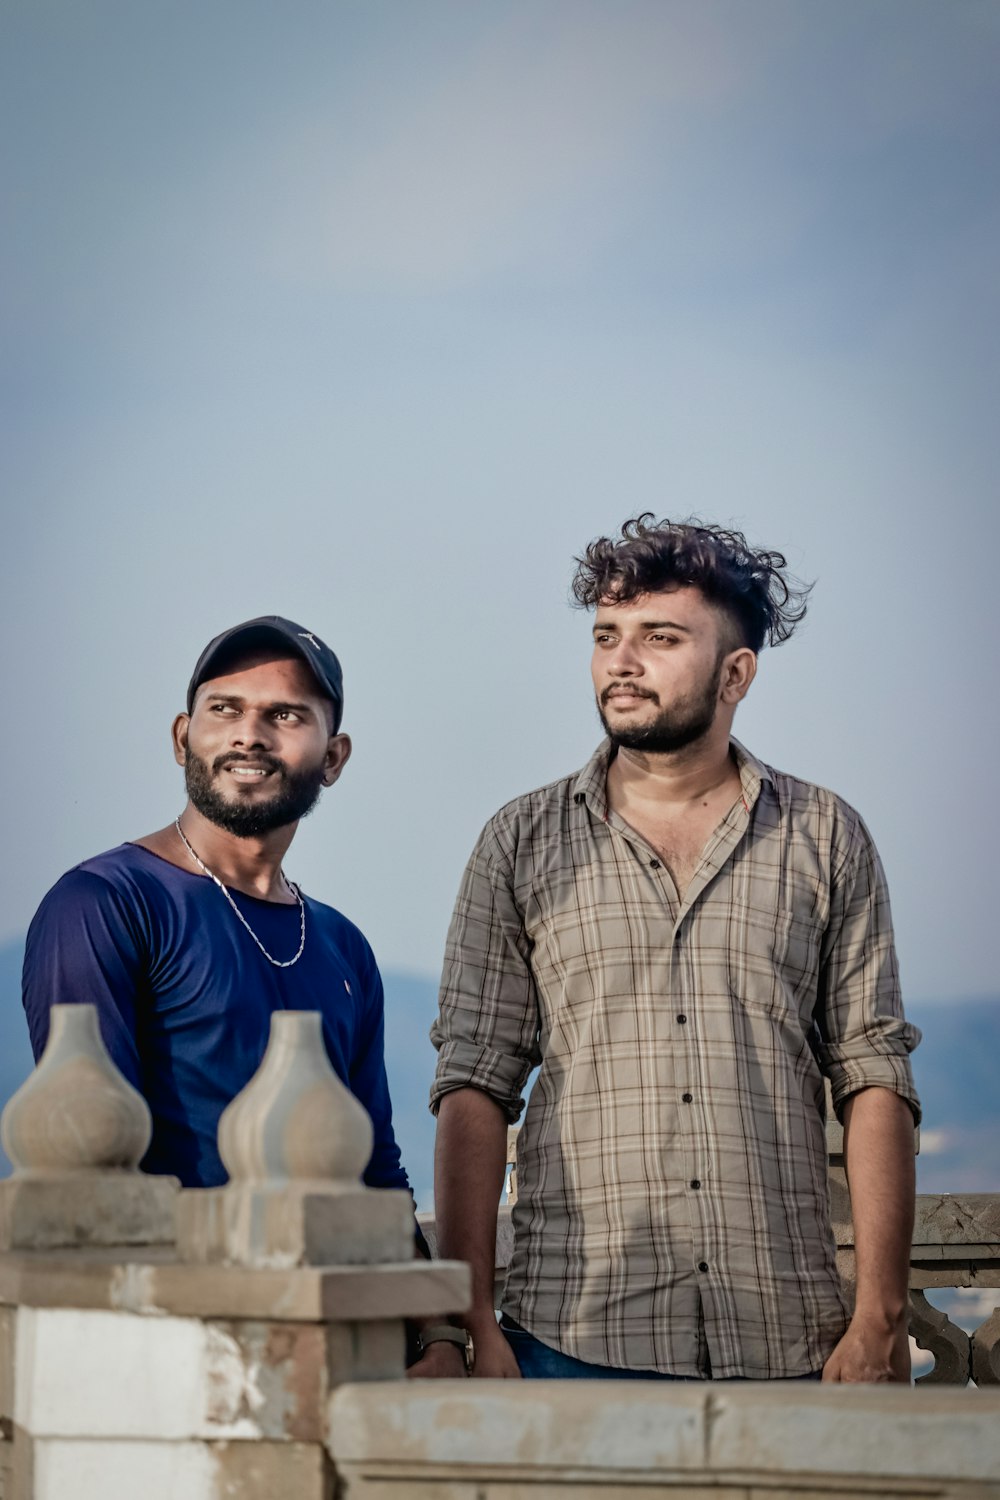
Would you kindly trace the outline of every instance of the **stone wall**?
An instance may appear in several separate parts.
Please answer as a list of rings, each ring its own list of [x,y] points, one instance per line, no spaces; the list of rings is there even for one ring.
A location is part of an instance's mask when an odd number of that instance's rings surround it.
[[[376,1386],[342,1388],[330,1401],[330,1437],[345,1500],[527,1500],[548,1495],[573,1500],[620,1500],[652,1494],[678,1500],[850,1500],[863,1496],[942,1497],[982,1500],[1000,1498],[1000,1394],[884,1387],[777,1387],[762,1382],[698,1388],[586,1381],[533,1384],[502,1382],[411,1386],[398,1391]]]

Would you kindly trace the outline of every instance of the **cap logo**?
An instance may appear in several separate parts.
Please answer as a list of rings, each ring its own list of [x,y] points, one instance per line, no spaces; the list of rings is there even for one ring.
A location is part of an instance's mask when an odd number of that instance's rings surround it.
[[[308,640],[309,642],[317,651],[321,651],[321,644],[313,634],[306,631],[298,632],[299,636]]]

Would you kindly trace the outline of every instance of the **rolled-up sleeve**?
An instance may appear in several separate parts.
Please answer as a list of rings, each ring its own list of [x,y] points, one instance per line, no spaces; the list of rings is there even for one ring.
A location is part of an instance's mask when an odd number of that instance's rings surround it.
[[[821,1038],[818,1060],[831,1085],[834,1106],[839,1117],[849,1096],[868,1087],[883,1087],[906,1099],[918,1124],[921,1112],[908,1057],[921,1039],[921,1032],[904,1017],[886,879],[875,846],[861,818],[854,815],[841,875],[834,882],[829,923],[824,938],[816,1019]]]
[[[524,1104],[522,1090],[531,1070],[540,1063],[538,998],[530,965],[531,947],[514,893],[510,856],[502,844],[511,841],[499,815],[483,830],[465,870],[448,933],[440,995],[439,1015],[431,1030],[431,1039],[440,1054],[429,1103],[435,1114],[444,1094],[466,1086],[488,1093],[504,1110],[510,1123],[518,1119]]]

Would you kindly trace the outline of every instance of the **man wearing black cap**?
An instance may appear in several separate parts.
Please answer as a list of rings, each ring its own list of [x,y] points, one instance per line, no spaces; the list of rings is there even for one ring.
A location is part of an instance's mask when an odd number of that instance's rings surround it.
[[[180,817],[163,829],[85,861],[61,879],[44,899],[28,932],[22,992],[36,1058],[45,1046],[51,1004],[86,1000],[97,1005],[103,1038],[116,1064],[150,1104],[154,1131],[143,1169],[178,1176],[184,1186],[213,1186],[226,1181],[216,1142],[219,1116],[257,1069],[267,1044],[271,1014],[278,1009],[319,1010],[331,1064],[373,1118],[375,1148],[364,1180],[372,1187],[408,1186],[393,1133],[383,1054],[383,995],[376,963],[364,936],[340,913],[304,894],[284,874],[282,864],[297,826],[348,761],[352,742],[340,730],[343,705],[342,673],[337,657],[316,635],[281,617],[269,615],[232,628],[214,639],[200,657],[172,732],[175,757],[184,770],[188,801]]]

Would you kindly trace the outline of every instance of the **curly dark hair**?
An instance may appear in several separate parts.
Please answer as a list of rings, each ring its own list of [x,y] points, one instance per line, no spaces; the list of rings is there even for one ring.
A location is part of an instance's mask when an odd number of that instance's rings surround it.
[[[779,551],[753,550],[742,533],[692,518],[678,522],[656,519],[651,511],[624,522],[619,538],[598,537],[576,561],[578,565],[572,586],[573,597],[581,607],[592,608],[609,599],[626,603],[646,593],[687,585],[698,587],[707,600],[723,610],[733,624],[739,643],[758,653],[764,644],[777,645],[788,639],[805,614],[812,584],[804,584],[787,573],[787,560]]]

